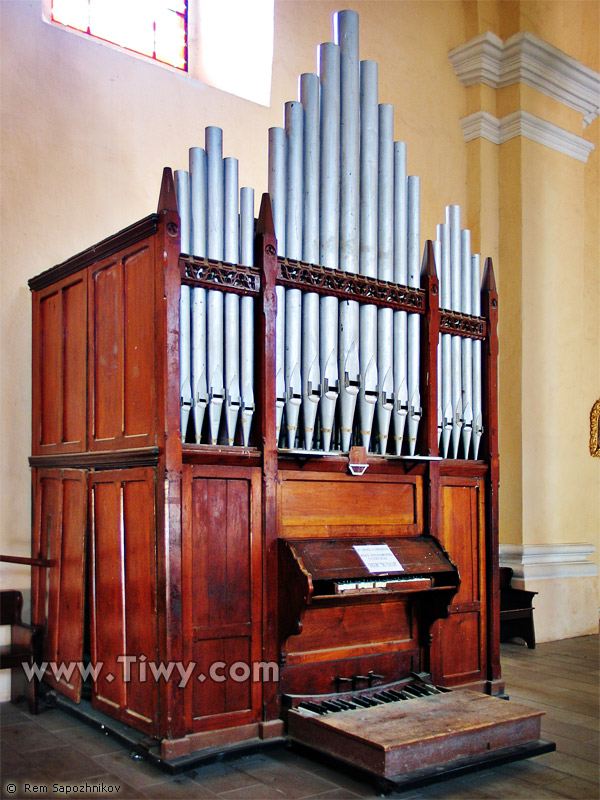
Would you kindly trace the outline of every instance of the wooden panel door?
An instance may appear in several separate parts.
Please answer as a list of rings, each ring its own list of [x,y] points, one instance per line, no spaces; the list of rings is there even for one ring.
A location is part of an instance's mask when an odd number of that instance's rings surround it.
[[[246,468],[207,468],[184,465],[182,568],[185,664],[195,663],[194,676],[185,690],[184,699],[186,729],[189,733],[259,721],[261,706],[261,684],[254,670],[260,661],[261,645],[261,552],[260,471]]]
[[[87,272],[82,271],[33,294],[33,412],[32,451],[34,455],[61,452],[78,452],[86,450],[87,306]]]
[[[89,311],[90,366],[89,385],[90,407],[90,449],[95,451],[150,446],[156,444],[156,375],[153,248],[148,242],[143,242],[123,255],[106,259],[91,268],[89,283]]]
[[[93,691],[93,705],[107,714],[151,735],[155,735],[158,723],[158,684],[155,671],[160,667],[157,656],[156,543],[155,472],[153,468],[136,468],[93,473],[90,480],[91,556],[91,656],[98,672]]]
[[[459,589],[453,600],[448,618],[436,622],[433,628],[433,661],[441,672],[435,677],[447,686],[485,680],[486,676],[486,625],[484,485],[482,479],[454,477],[441,477],[442,518],[441,543],[458,569],[461,582]]]
[[[35,483],[34,541],[33,554],[48,558],[53,562],[50,568],[38,571],[39,578],[34,584],[33,621],[45,627],[43,643],[43,660],[49,663],[44,680],[60,692],[76,702],[80,702],[82,679],[79,669],[83,659],[85,567],[85,549],[87,525],[87,473],[82,470],[52,470],[38,470]]]

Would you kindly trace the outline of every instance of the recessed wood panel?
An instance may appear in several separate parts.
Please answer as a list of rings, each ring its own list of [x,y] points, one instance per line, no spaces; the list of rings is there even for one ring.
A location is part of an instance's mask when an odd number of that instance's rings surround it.
[[[86,446],[86,401],[87,303],[87,277],[84,272],[33,295],[33,425],[32,446],[34,454],[83,451]]]
[[[422,531],[422,485],[420,480],[411,479],[399,482],[324,479],[320,480],[282,480],[280,492],[281,534],[287,538],[308,538],[342,536],[416,535]]]
[[[302,620],[302,633],[287,638],[286,647],[287,662],[292,664],[303,660],[297,654],[310,654],[313,660],[327,660],[389,650],[391,645],[396,649],[402,649],[412,642],[414,635],[410,601],[405,600],[397,602],[386,602],[367,604],[336,604],[329,607],[309,606]]]
[[[42,607],[36,614],[38,623],[45,626],[43,661],[52,662],[63,668],[59,678],[51,668],[47,670],[45,680],[58,691],[78,703],[81,691],[81,673],[73,666],[82,660],[83,652],[85,546],[87,526],[87,479],[85,471],[73,470],[50,470],[41,472],[38,478],[39,517],[36,521],[36,528],[40,528],[41,547],[45,556],[51,559],[52,566],[47,575]]]
[[[454,685],[485,679],[486,663],[485,631],[486,625],[485,533],[483,483],[480,479],[455,477],[441,478],[442,516],[441,543],[458,568],[461,581],[460,587],[452,602],[448,618],[435,623],[433,630],[433,662],[436,666],[436,679],[445,684]]]
[[[103,664],[100,676],[94,687],[93,704],[104,712],[149,733],[156,730],[158,718],[158,685],[152,674],[151,663],[157,667],[155,480],[153,468],[96,473],[91,480],[93,562],[92,567],[92,661]],[[141,662],[146,666],[146,681],[140,670]]]
[[[449,615],[448,619],[443,621],[442,655],[444,666],[444,675],[447,682],[451,683],[461,683],[477,679],[481,671],[480,646],[480,615],[478,611],[467,613],[456,613]]]
[[[208,676],[203,682],[195,678],[185,690],[185,714],[188,733],[255,721],[260,718],[261,683],[252,680],[254,664],[260,662],[261,582],[260,471],[243,468],[208,468],[184,466],[183,497],[183,542],[184,560],[182,565],[185,662],[196,662],[197,670]],[[242,678],[246,666],[251,671],[248,679],[236,680],[228,670],[235,663]],[[214,677],[209,674],[211,667],[217,670]]]
[[[461,581],[459,589],[453,600],[454,606],[480,600],[480,563],[478,515],[478,486],[443,486],[442,491],[443,525],[441,540],[444,547],[458,567]]]
[[[90,283],[90,362],[92,366],[89,389],[90,399],[90,450],[105,450],[138,447],[156,444],[156,376],[154,282],[152,248],[145,245],[114,259],[108,259],[92,269]]]

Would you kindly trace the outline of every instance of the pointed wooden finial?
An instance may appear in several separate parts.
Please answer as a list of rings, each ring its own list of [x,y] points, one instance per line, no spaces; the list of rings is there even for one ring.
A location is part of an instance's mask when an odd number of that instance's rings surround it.
[[[496,284],[493,267],[493,263],[491,257],[487,257],[485,262],[484,273],[482,283],[482,291],[486,291],[497,292]]]
[[[435,258],[433,243],[431,240],[426,240],[423,256],[421,271],[421,276],[428,276],[437,277]]]
[[[177,213],[178,209],[173,176],[171,168],[165,167],[163,171],[157,213],[168,211],[173,211]]]
[[[256,231],[257,235],[268,234],[274,235],[275,234],[272,210],[271,199],[269,193],[264,193],[262,196],[260,209]]]

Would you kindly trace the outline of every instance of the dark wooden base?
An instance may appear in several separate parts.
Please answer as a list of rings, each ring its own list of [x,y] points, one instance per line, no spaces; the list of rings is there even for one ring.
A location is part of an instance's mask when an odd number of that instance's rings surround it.
[[[556,743],[541,739],[522,745],[508,747],[492,752],[457,760],[449,764],[414,770],[408,773],[387,778],[382,778],[364,769],[349,764],[314,748],[290,739],[288,745],[290,749],[304,756],[341,770],[355,778],[370,783],[383,794],[394,792],[403,792],[459,777],[466,774],[496,767],[555,751]]]

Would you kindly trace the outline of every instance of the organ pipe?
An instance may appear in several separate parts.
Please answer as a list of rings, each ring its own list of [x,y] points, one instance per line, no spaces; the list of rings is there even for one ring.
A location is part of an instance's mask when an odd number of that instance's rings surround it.
[[[303,113],[303,260],[316,265],[319,261],[319,182],[320,178],[319,161],[319,79],[316,74],[302,74],[300,81],[300,97]],[[314,431],[321,391],[319,337],[319,314],[320,306],[318,294],[309,292],[302,297],[302,394],[303,426],[305,447],[310,450],[313,446]]]
[[[206,370],[207,342],[206,335],[206,289],[194,286],[191,290],[191,349],[192,405],[196,443],[200,443],[205,412],[208,404],[208,396]],[[207,196],[206,151],[198,147],[192,147],[189,152],[191,208],[191,254],[198,257],[204,257],[206,253]]]
[[[340,155],[340,50],[337,44],[325,43],[319,49],[320,105],[320,214],[319,263],[328,268],[337,269],[339,264]],[[339,303],[336,297],[321,296],[320,301],[320,368],[322,388],[320,420],[321,424],[322,447],[327,452],[331,447],[336,405],[339,393],[338,350],[338,319]]]
[[[179,341],[180,363],[180,421],[182,442],[185,438],[192,404],[190,344],[191,328],[190,293],[190,287],[182,284],[180,296],[180,330]],[[189,173],[184,170],[175,170],[175,183],[178,211],[180,219],[180,243],[181,251],[187,253],[190,248],[190,206]]]

